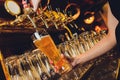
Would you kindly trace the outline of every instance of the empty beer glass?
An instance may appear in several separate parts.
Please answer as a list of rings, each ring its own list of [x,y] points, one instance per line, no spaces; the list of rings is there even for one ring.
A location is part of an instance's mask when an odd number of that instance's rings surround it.
[[[62,57],[57,48],[54,42],[50,36],[46,31],[45,29],[41,29],[37,31],[36,31],[31,37],[33,41],[33,42],[37,48],[38,48],[52,61],[53,61],[54,66],[57,67],[58,71],[58,72],[62,74],[63,73],[69,72],[72,68],[68,61],[64,58],[66,57]]]

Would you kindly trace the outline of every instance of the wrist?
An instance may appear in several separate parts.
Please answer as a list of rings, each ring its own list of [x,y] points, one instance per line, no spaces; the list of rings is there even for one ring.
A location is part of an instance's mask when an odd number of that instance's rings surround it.
[[[80,55],[76,58],[78,59],[77,64],[83,64],[87,62],[88,60],[87,55],[88,54],[84,53]]]

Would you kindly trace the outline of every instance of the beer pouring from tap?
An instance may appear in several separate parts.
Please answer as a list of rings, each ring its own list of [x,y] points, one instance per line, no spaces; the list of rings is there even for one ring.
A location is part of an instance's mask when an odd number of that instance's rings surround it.
[[[39,49],[53,62],[54,66],[56,66],[60,74],[68,72],[72,69],[72,67],[67,60],[63,57],[62,57],[57,48],[54,42],[51,37],[45,30],[46,29],[40,29],[38,33],[35,32],[31,37],[35,46]]]
[[[59,71],[61,74],[69,71],[73,68],[72,67],[66,59],[62,57],[57,48],[54,42],[51,37],[46,31],[46,30],[41,28],[40,30],[37,30],[37,27],[33,21],[30,17],[31,16],[27,15],[30,20],[31,21],[33,25],[36,30],[31,37],[33,41],[33,42],[37,48],[41,50],[49,59],[53,61],[55,67],[56,66],[57,66]]]

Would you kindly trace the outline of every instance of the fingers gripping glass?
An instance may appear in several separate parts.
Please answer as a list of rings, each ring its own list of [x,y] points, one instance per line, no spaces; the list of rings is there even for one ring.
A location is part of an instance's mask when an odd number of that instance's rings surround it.
[[[54,42],[51,37],[45,30],[46,29],[41,29],[39,30],[32,35],[31,37],[33,41],[33,42],[37,48],[39,48],[49,59],[53,61],[54,65],[55,66],[56,66],[59,72],[62,73],[67,72],[71,70],[71,66],[67,60],[61,56]]]

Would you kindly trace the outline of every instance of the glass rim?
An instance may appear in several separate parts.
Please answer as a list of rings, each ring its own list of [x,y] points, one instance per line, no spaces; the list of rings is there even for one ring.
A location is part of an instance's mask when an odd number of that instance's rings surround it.
[[[31,38],[33,41],[39,39],[41,39],[43,36],[48,35],[50,34],[45,30],[47,29],[41,28],[37,30],[31,35]]]

